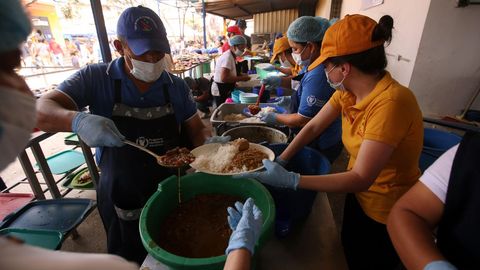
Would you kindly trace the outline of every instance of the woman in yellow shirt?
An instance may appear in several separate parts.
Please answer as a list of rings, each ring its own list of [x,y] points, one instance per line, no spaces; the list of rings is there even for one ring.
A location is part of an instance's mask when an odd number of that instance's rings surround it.
[[[248,174],[242,176],[255,178],[267,184],[288,188],[303,188],[326,192],[347,192],[342,231],[342,241],[349,269],[395,269],[400,262],[389,238],[385,224],[389,213],[394,203],[419,179],[420,173],[418,162],[422,147],[423,135],[422,115],[413,93],[407,88],[395,81],[385,69],[387,65],[384,47],[385,42],[390,43],[393,19],[387,15],[382,17],[378,24],[370,18],[362,15],[348,15],[328,29],[323,40],[320,57],[314,62],[323,63],[329,84],[337,90],[317,115],[306,125],[275,162],[264,160],[266,171]],[[350,156],[347,172],[326,175],[304,176],[285,170],[282,166],[297,152],[324,131],[340,114],[342,118],[342,141]]]

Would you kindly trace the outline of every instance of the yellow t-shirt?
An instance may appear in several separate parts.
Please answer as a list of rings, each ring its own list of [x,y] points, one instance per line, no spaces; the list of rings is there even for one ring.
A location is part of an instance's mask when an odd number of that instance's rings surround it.
[[[389,213],[393,205],[420,177],[420,172],[418,164],[423,142],[423,124],[422,115],[414,95],[409,89],[401,85],[387,72],[369,95],[357,104],[355,104],[355,96],[347,91],[336,91],[329,101],[331,105],[342,113],[342,141],[350,156],[348,170],[353,169],[362,141],[366,139],[385,143],[395,148],[389,160],[375,181],[367,191],[355,193],[358,201],[367,215],[378,222],[385,224]]]

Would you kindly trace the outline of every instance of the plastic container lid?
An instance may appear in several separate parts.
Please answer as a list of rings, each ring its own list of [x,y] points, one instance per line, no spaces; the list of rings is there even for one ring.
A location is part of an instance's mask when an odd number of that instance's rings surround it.
[[[7,236],[11,236],[23,240],[25,243],[30,245],[48,249],[55,250],[59,249],[63,240],[63,236],[61,232],[56,231],[42,230],[36,230],[13,228],[8,228],[0,230],[0,235]]]
[[[37,230],[43,230],[58,231],[65,234],[80,224],[93,209],[95,205],[95,201],[88,199],[75,199],[68,198],[64,199],[44,200],[31,202],[9,217],[1,224],[0,229],[9,228],[19,228]]]
[[[67,150],[58,153],[54,155],[47,158],[46,159],[52,173],[58,175],[63,174],[76,168],[80,166],[86,162],[82,153],[74,150]],[[38,169],[38,162],[36,166]]]

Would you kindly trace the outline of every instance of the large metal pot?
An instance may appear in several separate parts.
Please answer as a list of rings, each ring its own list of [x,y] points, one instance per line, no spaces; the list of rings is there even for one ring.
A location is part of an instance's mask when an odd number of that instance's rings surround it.
[[[264,126],[248,125],[245,126],[241,126],[230,129],[224,132],[222,135],[223,136],[231,135],[232,140],[239,138],[244,138],[253,143],[257,143],[266,142],[270,144],[275,143],[287,143],[288,139],[288,136],[280,130]]]

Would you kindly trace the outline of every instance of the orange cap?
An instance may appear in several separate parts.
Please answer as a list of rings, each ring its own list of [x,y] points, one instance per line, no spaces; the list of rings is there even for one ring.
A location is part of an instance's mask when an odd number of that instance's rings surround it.
[[[377,25],[377,22],[370,18],[363,15],[356,14],[352,15],[348,15],[331,26],[326,32],[322,44],[320,56],[314,62],[323,63],[327,58],[348,55],[359,53],[383,44],[385,40],[372,41],[372,35],[374,30]]]
[[[282,37],[277,39],[276,38],[273,48],[273,55],[271,59],[270,63],[273,63],[278,55],[283,52],[289,49],[290,47],[288,40],[289,39],[285,36]]]

